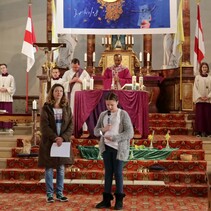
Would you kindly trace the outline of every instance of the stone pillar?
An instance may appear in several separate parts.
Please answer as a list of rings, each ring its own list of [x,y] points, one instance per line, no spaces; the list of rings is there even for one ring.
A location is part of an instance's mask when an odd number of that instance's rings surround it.
[[[184,32],[185,40],[183,46],[183,52],[182,61],[184,65],[190,65],[190,1],[188,0],[184,0],[183,7],[183,20]]]
[[[47,0],[47,20],[46,25],[47,23],[46,30],[47,28],[46,35],[47,37],[46,38],[48,43],[51,43],[52,41],[52,0]],[[52,49],[47,49],[50,50]]]
[[[151,66],[152,56],[152,34],[145,34],[143,37],[143,49],[144,53],[143,64],[145,68],[147,65],[147,53],[150,53],[150,62],[149,66]]]
[[[91,75],[93,72],[93,65],[94,67],[93,60],[93,52],[95,52],[95,35],[87,35],[87,70]]]

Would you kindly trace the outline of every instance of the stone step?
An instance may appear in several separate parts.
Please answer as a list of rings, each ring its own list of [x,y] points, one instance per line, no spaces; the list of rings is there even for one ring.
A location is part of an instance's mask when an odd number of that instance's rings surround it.
[[[12,148],[10,147],[1,147],[0,150],[0,154],[1,158],[10,158],[12,155]]]
[[[31,125],[17,125],[19,126],[14,126],[13,128],[15,136],[16,135],[28,135],[32,134],[32,132],[33,126]]]
[[[202,139],[203,141],[203,148],[206,152],[206,150],[211,150],[211,138],[204,138]]]
[[[7,164],[7,158],[0,158],[0,169],[2,169],[6,168]]]
[[[1,139],[0,144],[0,148],[3,147],[16,147],[17,145],[17,141],[15,140],[8,140],[2,141]]]
[[[211,161],[211,150],[206,150],[205,153],[205,160],[207,161]]]

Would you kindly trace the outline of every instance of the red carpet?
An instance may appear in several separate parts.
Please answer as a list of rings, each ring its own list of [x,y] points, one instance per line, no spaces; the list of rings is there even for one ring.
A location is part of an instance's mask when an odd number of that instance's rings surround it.
[[[1,193],[0,198],[0,211],[16,211],[18,210],[23,211],[27,211],[31,210],[36,211],[96,211],[95,206],[102,199],[101,195],[92,195],[90,194],[86,195],[72,194],[68,194],[69,202],[55,202],[51,204],[45,202],[45,194],[37,194],[11,193],[9,194],[5,193]],[[207,211],[208,203],[206,198],[192,197],[175,197],[165,196],[159,197],[153,196],[142,196],[144,195],[134,196],[130,195],[125,197],[124,204],[124,211],[192,211],[190,210],[199,211]],[[100,209],[103,210],[113,210],[112,209]],[[114,200],[111,205],[114,206]]]

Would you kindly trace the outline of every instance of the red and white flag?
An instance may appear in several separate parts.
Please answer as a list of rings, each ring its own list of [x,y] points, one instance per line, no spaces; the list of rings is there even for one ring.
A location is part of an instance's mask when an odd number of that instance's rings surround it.
[[[200,74],[199,73],[199,66],[202,60],[204,59],[205,55],[205,49],[203,33],[202,25],[200,15],[200,7],[198,3],[197,6],[197,18],[195,34],[194,54],[194,75]]]
[[[32,21],[31,4],[29,4],[28,13],[28,17],[26,27],[24,38],[22,49],[22,53],[27,56],[27,66],[26,70],[28,73],[34,64],[35,60],[35,58],[34,54],[37,50],[37,48],[35,47],[33,47],[33,43],[36,43],[35,32],[34,34],[34,29]]]

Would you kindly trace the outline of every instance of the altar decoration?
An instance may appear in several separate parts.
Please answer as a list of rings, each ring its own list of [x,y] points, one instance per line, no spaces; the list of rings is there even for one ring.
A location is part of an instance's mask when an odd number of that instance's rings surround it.
[[[166,144],[166,148],[169,149],[170,148],[169,144],[169,140],[171,136],[168,134],[170,134],[170,130],[168,130],[166,135],[165,136]]]

